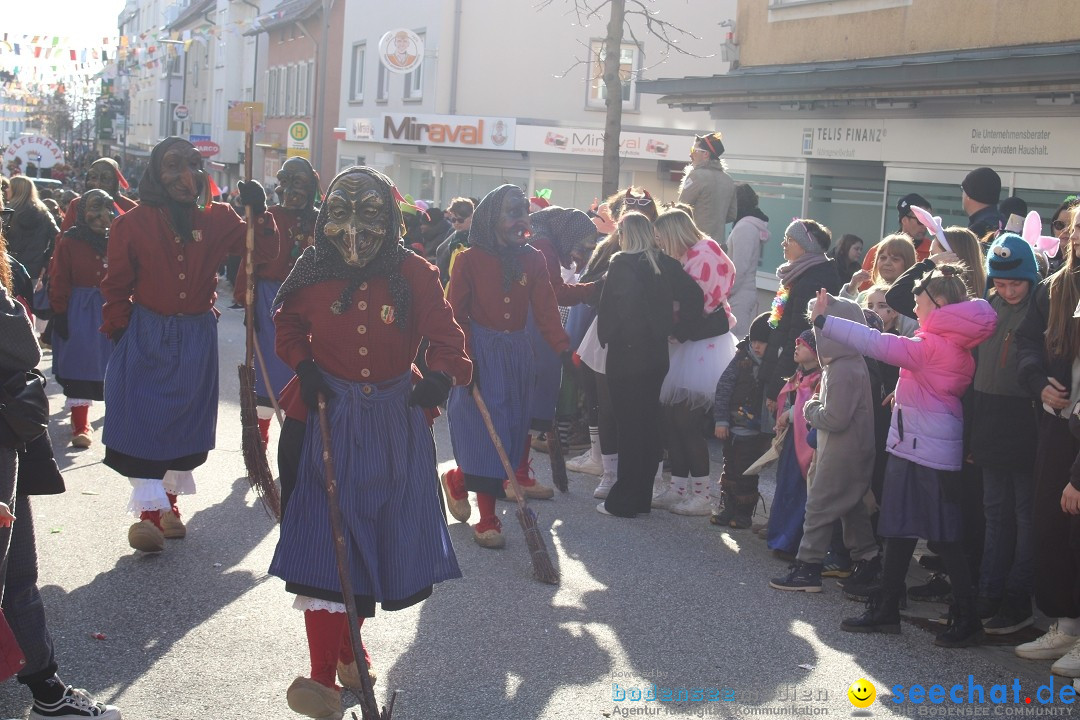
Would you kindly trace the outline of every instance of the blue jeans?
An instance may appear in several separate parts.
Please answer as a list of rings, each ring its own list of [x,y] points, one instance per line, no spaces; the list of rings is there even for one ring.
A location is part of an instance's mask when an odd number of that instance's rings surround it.
[[[992,598],[1010,597],[1028,599],[1033,591],[1033,567],[1034,549],[1032,503],[1034,488],[1033,478],[1027,473],[989,467],[982,467],[985,522],[984,548],[980,577],[980,595]]]

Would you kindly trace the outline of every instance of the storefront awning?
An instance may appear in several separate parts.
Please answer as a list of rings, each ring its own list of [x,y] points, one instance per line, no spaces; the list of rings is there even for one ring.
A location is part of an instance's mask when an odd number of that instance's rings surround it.
[[[642,93],[660,95],[659,103],[688,110],[717,110],[717,106],[772,107],[784,110],[802,110],[849,105],[883,109],[907,109],[922,101],[971,103],[979,98],[1010,98],[1046,105],[1072,105],[1080,96],[1080,43],[1067,43],[968,50],[880,58],[801,64],[739,67],[723,75],[638,81],[637,88]]]

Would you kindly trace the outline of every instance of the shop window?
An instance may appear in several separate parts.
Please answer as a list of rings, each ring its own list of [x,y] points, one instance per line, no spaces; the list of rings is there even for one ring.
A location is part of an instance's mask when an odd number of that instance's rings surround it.
[[[932,205],[932,215],[941,217],[942,225],[947,228],[953,226],[967,227],[968,219],[963,210],[959,184],[923,182],[889,181],[885,199],[884,224],[881,230],[882,236],[898,231],[899,227],[897,204],[901,198],[910,193],[918,193]],[[866,242],[867,248],[878,239]]]
[[[503,184],[512,184],[525,189],[529,186],[529,170],[518,168],[504,168],[476,167],[444,164],[440,192],[443,206],[452,198],[460,196],[481,199],[491,190]]]
[[[860,166],[855,163],[844,163],[842,167],[830,168],[826,165],[821,172],[812,171],[808,191],[808,207],[807,216],[827,226],[835,241],[845,234],[853,234],[862,238],[866,247],[878,242],[882,219],[882,199],[885,194],[885,176],[884,167],[879,165]]]
[[[421,100],[423,95],[423,71],[424,65],[422,62],[416,69],[405,76],[404,93],[404,99],[414,101]],[[421,33],[419,36],[422,43],[425,38],[425,34]]]
[[[743,172],[729,169],[729,173],[736,181],[749,183],[759,196],[759,207],[769,219],[770,240],[763,246],[758,270],[771,276],[784,261],[781,243],[784,231],[793,218],[801,215],[804,186],[802,177]]]
[[[636,88],[636,79],[641,69],[642,53],[641,47],[635,44],[625,44],[621,46],[619,69],[623,109],[636,110],[638,106],[638,96]],[[608,90],[603,75],[606,52],[603,40],[595,39],[590,42],[590,57],[587,93],[587,108],[605,109]]]

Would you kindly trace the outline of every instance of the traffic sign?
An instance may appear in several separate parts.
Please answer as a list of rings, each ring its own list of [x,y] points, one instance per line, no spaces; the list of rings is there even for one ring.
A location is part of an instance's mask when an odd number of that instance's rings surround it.
[[[217,155],[220,151],[219,145],[211,140],[199,140],[192,143],[204,158],[209,158]]]
[[[310,149],[311,143],[310,128],[308,124],[302,121],[298,121],[291,124],[288,130],[287,153],[287,157],[301,157],[310,159]]]
[[[186,120],[189,116],[189,107],[183,104],[178,104],[180,105],[175,106],[173,114],[175,119],[179,121]]]

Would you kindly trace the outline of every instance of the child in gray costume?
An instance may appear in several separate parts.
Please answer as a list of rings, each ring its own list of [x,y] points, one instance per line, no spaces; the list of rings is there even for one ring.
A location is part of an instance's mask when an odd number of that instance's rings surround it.
[[[870,379],[865,360],[855,349],[825,337],[815,328],[818,357],[823,368],[819,394],[806,403],[804,413],[809,426],[817,430],[817,449],[808,477],[808,492],[802,538],[795,565],[787,576],[774,579],[768,584],[778,590],[820,592],[822,563],[829,548],[833,523],[839,518],[843,523],[844,541],[854,561],[869,561],[877,556],[878,550],[864,497],[870,488],[875,456],[874,418]],[[862,308],[853,301],[830,296],[826,314],[865,324]]]

